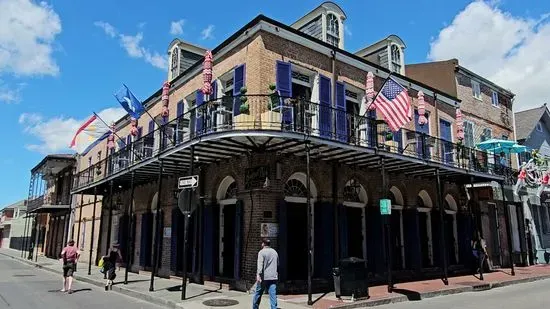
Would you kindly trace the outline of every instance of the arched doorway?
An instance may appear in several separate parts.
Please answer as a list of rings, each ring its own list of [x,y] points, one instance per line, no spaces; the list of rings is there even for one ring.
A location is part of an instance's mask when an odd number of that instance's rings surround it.
[[[311,245],[313,248],[314,240],[314,220],[311,221],[311,229],[308,234],[307,226],[307,196],[306,175],[303,173],[295,173],[289,177],[284,186],[285,204],[284,209],[281,209],[280,220],[285,222],[281,224],[281,229],[286,229],[283,233],[285,239],[281,239],[285,244],[286,257],[284,259],[286,262],[286,273],[287,279],[294,280],[298,280],[307,278],[308,270],[307,266],[308,262],[308,235],[311,235]],[[312,219],[314,216],[314,205],[317,195],[317,190],[315,184],[310,179],[310,203],[312,207]],[[314,266],[312,257],[312,269]]]
[[[151,236],[150,238],[152,249],[150,250],[151,254],[151,266],[154,262],[154,250],[156,250],[156,241],[159,241],[159,254],[157,258],[157,267],[161,268],[162,262],[161,255],[163,251],[163,242],[162,238],[164,223],[164,219],[162,207],[158,213],[157,211],[158,191],[153,197],[150,208],[152,213],[151,220]],[[159,221],[156,220],[159,215]],[[157,227],[157,221],[159,225]]]
[[[445,211],[445,239],[447,248],[449,265],[454,265],[459,263],[458,235],[457,222],[457,214],[458,208],[455,198],[450,194],[446,194],[444,203]]]
[[[405,269],[405,256],[404,233],[403,211],[404,207],[404,199],[402,194],[400,190],[395,186],[390,188],[390,197],[392,205],[391,222],[391,235],[392,260],[392,268],[398,270]]]
[[[343,205],[344,206],[340,215],[340,229],[341,257],[356,257],[366,259],[367,255],[366,232],[366,225],[365,220],[366,212],[365,208],[368,202],[367,192],[357,179],[351,178],[344,187],[343,195],[344,200]]]
[[[235,278],[235,254],[240,254],[236,248],[236,240],[239,235],[236,226],[237,184],[235,180],[232,176],[226,176],[220,183],[216,195],[219,207],[219,215],[218,220],[219,224],[218,229],[218,263],[217,267],[219,276],[226,278]]]
[[[421,254],[421,261],[424,268],[433,266],[434,263],[432,233],[432,216],[431,212],[433,208],[433,203],[431,198],[426,190],[421,190],[418,194],[416,204],[418,213],[419,235]]]

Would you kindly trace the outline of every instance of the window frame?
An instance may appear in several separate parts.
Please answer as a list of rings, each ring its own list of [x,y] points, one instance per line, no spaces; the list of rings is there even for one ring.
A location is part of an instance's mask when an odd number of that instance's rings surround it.
[[[543,131],[541,122],[540,121],[538,122],[537,123],[535,128],[537,131],[542,133]]]
[[[325,29],[326,37],[326,42],[336,47],[339,47],[340,41],[340,24],[338,16],[333,13],[328,13],[326,16],[326,25]],[[331,40],[333,41],[329,41],[329,37]]]
[[[476,143],[475,130],[475,123],[471,121],[467,120],[464,120],[464,134],[465,132],[464,145],[467,147],[474,148]],[[469,144],[465,141],[467,140],[466,128],[468,124],[471,125],[471,145],[467,145]]]
[[[481,90],[481,83],[477,82],[479,81],[471,80],[472,96],[476,99],[482,101]]]
[[[491,103],[493,107],[500,108],[500,105],[498,96],[498,92],[493,90],[492,93],[491,99]]]

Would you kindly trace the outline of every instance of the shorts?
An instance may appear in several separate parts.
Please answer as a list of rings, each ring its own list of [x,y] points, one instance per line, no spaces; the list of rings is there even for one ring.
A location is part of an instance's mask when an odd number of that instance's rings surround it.
[[[115,267],[111,268],[107,271],[107,279],[112,281],[113,280],[117,277],[116,276]]]
[[[63,276],[66,277],[72,277],[76,267],[75,263],[71,262],[67,262],[63,267]]]

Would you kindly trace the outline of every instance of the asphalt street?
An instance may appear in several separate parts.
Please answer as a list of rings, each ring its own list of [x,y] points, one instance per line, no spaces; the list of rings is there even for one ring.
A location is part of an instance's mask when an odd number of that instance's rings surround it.
[[[550,279],[535,282],[508,286],[509,287],[498,288],[487,291],[472,292],[426,299],[419,301],[413,301],[381,306],[376,308],[385,309],[391,308],[394,309],[437,309],[443,308],[448,309],[460,308],[463,309],[477,309],[481,308],[486,309],[519,309],[537,309],[550,307],[550,298],[548,292],[550,289]]]
[[[54,274],[19,262],[7,257],[0,255],[0,309],[22,309],[87,308],[93,309],[104,308],[114,308],[159,309],[164,308],[146,302],[137,300],[111,291],[107,292],[95,286],[76,281],[73,285],[73,294],[68,294],[60,292],[62,285],[62,278]]]

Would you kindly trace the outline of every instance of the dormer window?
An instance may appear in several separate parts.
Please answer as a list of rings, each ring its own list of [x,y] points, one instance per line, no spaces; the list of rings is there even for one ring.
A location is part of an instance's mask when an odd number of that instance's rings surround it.
[[[178,64],[178,48],[175,48],[172,52],[172,59],[171,63],[172,63],[171,67],[173,70],[177,68]]]
[[[327,17],[327,42],[332,45],[338,47],[340,39],[339,24],[338,18],[333,14],[328,14]]]
[[[400,47],[392,43],[391,48],[391,69],[392,71],[397,73],[401,73],[401,69],[402,65],[401,60],[401,52]]]

